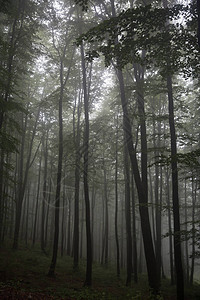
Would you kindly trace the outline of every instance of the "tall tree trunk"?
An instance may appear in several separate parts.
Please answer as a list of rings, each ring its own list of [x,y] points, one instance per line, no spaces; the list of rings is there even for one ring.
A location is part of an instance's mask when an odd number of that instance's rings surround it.
[[[131,163],[132,171],[133,172],[138,194],[139,202],[139,207],[141,222],[141,224],[144,246],[147,268],[149,284],[152,289],[154,294],[157,294],[160,288],[160,284],[159,279],[157,273],[157,266],[153,243],[151,230],[148,209],[148,195],[147,172],[147,151],[146,130],[144,108],[143,85],[143,69],[135,70],[136,80],[141,79],[137,84],[138,110],[139,110],[141,131],[141,172],[142,176],[140,176],[139,167],[136,155],[136,152],[133,145],[133,141],[131,124],[128,112],[128,103],[126,97],[125,91],[124,80],[122,71],[119,67],[116,71],[119,82],[121,101],[122,108],[123,112],[123,127],[125,140],[126,142]],[[115,17],[116,15],[115,11],[114,0],[111,0],[112,16]]]
[[[66,193],[65,188],[63,188],[62,195],[63,200],[62,203],[62,213],[61,228],[61,257],[63,257],[64,251],[65,235],[65,203]],[[64,187],[66,186],[65,183],[65,179],[64,181]],[[63,177],[65,178],[65,176]]]
[[[128,153],[126,141],[124,138],[124,167],[125,187],[125,211],[126,231],[126,238],[127,244],[126,242],[127,248],[126,246],[127,252],[127,273],[126,284],[127,286],[131,284],[132,264],[132,245],[131,226],[131,221],[130,202],[130,170]]]
[[[16,201],[16,210],[15,223],[14,238],[13,245],[13,249],[17,249],[18,248],[18,244],[20,225],[21,220],[22,206],[25,192],[27,183],[29,170],[34,160],[36,155],[34,155],[32,162],[31,159],[33,147],[33,144],[36,132],[39,116],[40,112],[40,108],[39,106],[37,113],[33,129],[31,136],[30,143],[28,151],[28,155],[26,163],[25,170],[24,169],[24,159],[25,143],[25,139],[27,123],[27,116],[25,116],[25,122],[23,130],[24,130],[22,138],[21,150],[20,155],[19,180],[18,191]],[[37,152],[40,146],[40,143],[36,151]]]
[[[63,59],[61,59],[60,64],[60,85],[59,106],[59,113],[58,117],[59,127],[59,132],[58,151],[58,155],[57,176],[56,192],[55,203],[55,213],[54,234],[53,253],[48,275],[49,276],[54,277],[55,275],[55,269],[57,258],[58,247],[59,237],[59,217],[60,197],[62,173],[63,150],[63,96],[64,90],[63,69],[64,67],[63,62],[64,56],[63,54]]]
[[[51,198],[51,192],[52,186],[51,177],[49,180],[49,189],[48,193],[49,191],[48,202],[46,216],[45,231],[45,247],[46,249],[48,238],[48,229],[49,217],[49,213]],[[52,167],[50,173],[51,174],[52,172]]]
[[[188,222],[188,218],[187,201],[187,181],[185,177],[185,184],[184,188],[185,192],[184,198],[185,202],[184,204],[185,206],[185,253],[186,269],[185,274],[186,278],[186,282],[188,285],[189,281],[189,261],[188,244],[188,225],[187,227]]]
[[[193,177],[192,179],[192,253],[191,264],[190,281],[190,285],[193,285],[194,272],[195,260],[195,210],[197,194],[197,185],[195,188],[194,179]]]
[[[41,220],[41,249],[46,255],[45,246],[45,209],[47,201],[47,173],[48,155],[48,130],[47,128],[46,139],[45,144],[43,144],[44,160],[44,169],[43,186],[43,192],[42,203]]]
[[[86,74],[85,60],[83,42],[81,45],[81,54],[82,72],[83,80],[84,102],[85,123],[84,142],[84,175],[83,173],[84,179],[84,193],[85,199],[86,221],[86,229],[87,251],[87,259],[86,276],[84,285],[89,286],[91,286],[92,282],[92,241],[91,234],[90,213],[90,204],[89,195],[88,174],[88,170],[89,148],[89,103],[87,87]]]
[[[117,275],[119,278],[120,274],[120,256],[119,245],[118,228],[118,135],[119,137],[118,130],[118,117],[117,115],[117,119],[116,130],[117,128],[116,139],[115,156],[115,238],[116,244],[117,260],[116,258],[117,266]]]
[[[173,236],[172,229],[171,212],[170,194],[170,189],[169,176],[168,167],[167,167],[165,175],[166,179],[166,192],[167,202],[168,210],[167,208],[168,214],[168,219],[169,237],[169,245],[170,263],[170,269],[171,285],[174,285],[174,270],[173,253],[173,247],[172,234]]]
[[[159,167],[157,163],[155,163],[154,189],[155,193],[155,202],[156,222],[156,239],[155,247],[156,255],[157,267],[159,279],[160,282],[161,276],[161,207],[159,197],[159,175],[160,177],[159,171]],[[153,118],[153,138],[154,150],[155,162],[158,158],[159,152],[158,153],[159,143],[156,143],[156,132],[155,115]],[[158,138],[159,141],[159,135],[157,132]]]
[[[74,205],[74,235],[73,246],[74,250],[73,251],[74,257],[73,266],[75,270],[78,268],[79,260],[79,200],[80,180],[80,164],[81,160],[80,147],[80,115],[81,109],[80,111],[81,99],[81,95],[79,91],[77,110],[77,128],[75,128],[75,123],[73,127],[74,137],[74,141],[76,149],[76,153],[75,172],[75,193],[74,198],[75,196]],[[75,111],[73,116],[74,120],[74,124],[75,122]]]
[[[154,293],[157,293],[160,287],[160,283],[157,274],[156,259],[153,244],[150,223],[148,209],[148,200],[146,180],[146,176],[147,174],[145,170],[146,162],[146,158],[142,159],[142,170],[143,178],[141,179],[139,171],[138,160],[137,162],[136,152],[133,146],[133,141],[131,129],[131,124],[128,113],[128,109],[127,105],[128,105],[125,94],[124,81],[122,71],[118,69],[118,77],[120,86],[121,100],[123,111],[123,126],[127,145],[131,163],[132,171],[133,172],[138,194],[139,202],[139,207],[141,222],[142,234],[143,238],[145,255],[147,266],[149,284],[152,289]],[[147,155],[143,149],[143,156]],[[142,138],[145,139],[145,135],[142,135]]]
[[[136,227],[136,219],[135,196],[134,183],[134,179],[133,174],[131,174],[132,192],[132,216],[133,220],[132,223],[132,227],[133,235],[132,233],[133,239],[133,268],[134,282],[137,283],[138,281],[138,275],[137,258],[137,244]]]
[[[69,191],[68,198],[68,219],[67,234],[67,255],[70,256],[71,254],[71,194]]]
[[[173,206],[174,228],[174,247],[175,265],[176,271],[177,293],[177,300],[184,300],[184,281],[182,261],[181,250],[181,244],[180,221],[179,204],[178,185],[178,180],[177,157],[176,134],[175,128],[174,115],[174,105],[172,89],[172,80],[171,76],[167,76],[167,87],[168,95],[169,123],[170,127],[171,149],[171,158],[172,180],[172,194]]]
[[[25,242],[26,246],[28,245],[28,241],[29,225],[29,210],[30,196],[30,192],[31,186],[30,183],[27,191],[27,198],[26,213],[26,220],[25,224],[26,222],[25,229]]]
[[[105,260],[104,261],[106,267],[108,263],[108,233],[109,229],[108,218],[108,201],[107,184],[107,176],[105,162],[104,152],[103,154],[103,164],[104,182],[104,198],[103,200],[105,204],[105,216],[104,223],[105,221],[104,227],[105,231],[104,240],[104,247],[105,245],[104,252],[104,256]]]
[[[41,154],[39,163],[38,178],[37,191],[36,198],[35,211],[35,215],[33,227],[33,236],[32,245],[34,248],[36,237],[36,230],[38,215],[38,206],[39,202],[40,186],[41,170],[42,155]]]

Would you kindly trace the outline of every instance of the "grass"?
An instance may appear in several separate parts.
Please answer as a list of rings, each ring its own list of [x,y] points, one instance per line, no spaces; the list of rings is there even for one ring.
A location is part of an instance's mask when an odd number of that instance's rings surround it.
[[[49,278],[47,275],[51,259],[51,255],[47,256],[37,248],[34,249],[22,247],[17,251],[13,251],[9,248],[4,248],[0,249],[0,299],[63,299],[80,300],[84,299],[89,300],[99,300],[103,299],[112,300],[122,299],[137,300],[147,300],[154,299],[149,292],[146,276],[141,276],[138,285],[132,284],[130,288],[124,285],[126,274],[122,273],[121,279],[117,278],[115,267],[111,266],[105,268],[98,264],[94,263],[93,268],[93,286],[90,288],[83,287],[85,272],[85,260],[80,260],[79,271],[73,272],[73,261],[71,257],[64,256],[63,258],[58,257],[56,268],[56,278]],[[175,287],[171,287],[168,280],[163,280],[162,287],[161,296],[157,297],[157,300],[176,300],[176,295]],[[200,299],[200,286],[196,284],[191,288],[186,288],[186,300],[195,300]]]

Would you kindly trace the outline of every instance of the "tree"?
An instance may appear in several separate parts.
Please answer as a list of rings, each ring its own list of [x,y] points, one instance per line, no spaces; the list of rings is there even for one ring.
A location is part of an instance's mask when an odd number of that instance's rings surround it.
[[[60,85],[59,89],[58,110],[58,122],[59,126],[58,145],[58,153],[57,176],[56,190],[55,201],[55,218],[54,237],[53,252],[52,259],[48,274],[50,276],[55,276],[55,269],[57,258],[58,247],[59,235],[59,214],[60,200],[60,196],[62,181],[62,175],[63,153],[63,108],[64,90],[68,80],[70,73],[71,67],[74,51],[72,52],[72,56],[71,61],[65,75],[66,56],[70,39],[71,39],[68,32],[68,28],[66,24],[64,24],[65,28],[64,37],[64,44],[60,40],[61,45],[56,45],[55,35],[54,31],[54,27],[52,33],[53,46],[57,54],[59,61],[59,81]],[[55,15],[53,11],[53,21],[55,21]]]

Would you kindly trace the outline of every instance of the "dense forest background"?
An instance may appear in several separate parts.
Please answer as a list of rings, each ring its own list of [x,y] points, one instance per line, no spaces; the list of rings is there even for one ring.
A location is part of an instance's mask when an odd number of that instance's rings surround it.
[[[116,276],[120,277],[121,270],[126,270],[126,286],[138,281],[141,273],[146,273],[150,287],[155,295],[159,294],[161,278],[168,277],[177,288],[177,299],[184,299],[184,285],[190,285],[199,280],[200,233],[199,183],[200,157],[200,88],[199,83],[200,67],[199,50],[200,6],[199,1],[128,1],[108,0],[104,1],[28,0],[0,0],[0,199],[0,235],[1,247],[17,249],[21,247],[40,247],[42,253],[50,256],[48,275],[55,276],[57,257],[69,256],[73,258],[74,271],[79,269],[80,259],[86,258],[85,286],[92,286],[92,263],[99,263],[106,267],[112,264],[116,265]]]

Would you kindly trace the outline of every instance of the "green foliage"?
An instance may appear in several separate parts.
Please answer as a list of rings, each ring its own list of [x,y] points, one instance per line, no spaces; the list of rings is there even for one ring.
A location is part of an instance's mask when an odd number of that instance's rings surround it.
[[[155,163],[150,165],[151,166],[153,166],[155,164],[168,165],[168,166],[171,164],[172,160],[176,160],[180,166],[180,167],[185,168],[185,167],[194,168],[199,168],[200,166],[199,157],[200,159],[200,149],[198,149],[185,153],[177,153],[176,157],[167,156],[163,154],[160,155],[157,159]]]
[[[154,66],[159,68],[162,75],[168,73],[172,74],[182,69],[186,76],[193,74],[197,76],[200,68],[198,60],[199,56],[197,38],[189,22],[187,23],[188,27],[179,22],[180,16],[190,20],[197,20],[196,13],[192,7],[177,4],[170,8],[158,8],[151,5],[141,6],[123,11],[119,16],[108,19],[91,29],[77,40],[78,45],[84,40],[94,45],[93,49],[88,54],[89,61],[103,53],[105,59],[105,63],[107,67],[113,59],[119,68],[123,68],[126,64],[136,62],[144,64],[148,67]],[[141,54],[141,50],[145,50],[145,58]]]

